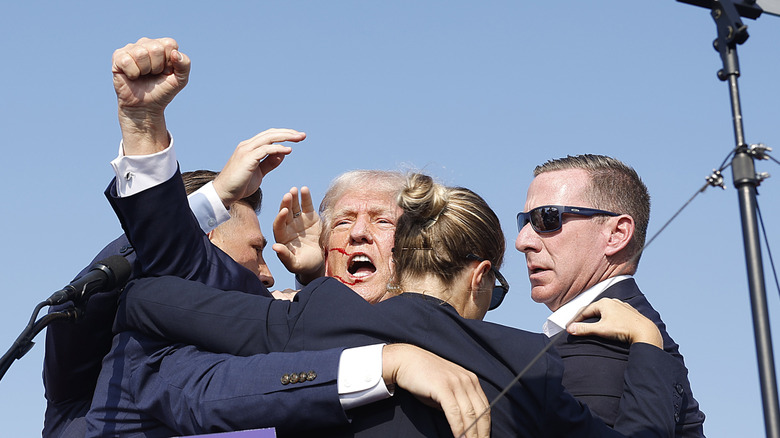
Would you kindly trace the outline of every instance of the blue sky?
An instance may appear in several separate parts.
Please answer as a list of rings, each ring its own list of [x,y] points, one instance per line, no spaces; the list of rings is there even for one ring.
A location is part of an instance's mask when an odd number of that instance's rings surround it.
[[[503,273],[513,287],[501,308],[488,313],[487,320],[538,332],[548,311],[530,300],[523,256],[513,249],[515,214],[522,209],[533,166],[552,158],[581,153],[609,154],[635,167],[650,189],[653,203],[651,236],[703,185],[705,177],[725,159],[734,143],[727,87],[715,77],[722,63],[711,45],[716,30],[707,10],[670,0],[649,2],[597,0],[588,2],[338,1],[131,2],[15,2],[4,6],[0,21],[3,66],[0,70],[0,139],[6,160],[0,180],[5,231],[0,252],[5,298],[0,317],[0,347],[4,352],[22,330],[35,305],[66,284],[121,228],[101,193],[113,175],[108,162],[115,157],[120,138],[110,68],[112,51],[141,37],[173,36],[193,61],[190,83],[169,108],[168,119],[182,169],[220,169],[239,142],[271,126],[306,130],[308,137],[263,184],[266,201],[260,224],[268,232],[279,197],[292,186],[309,185],[318,203],[330,179],[345,170],[364,168],[425,170],[445,183],[466,186],[483,195],[500,216],[509,246]],[[737,196],[726,170],[726,190],[708,188],[646,249],[636,280],[663,317],[686,359],[693,390],[707,416],[705,431],[709,437],[762,436],[764,429]],[[740,49],[742,105],[747,142],[780,147],[778,124],[780,17],[765,16],[747,23],[751,37]],[[0,421],[7,436],[39,435],[45,407],[41,379],[43,333],[34,348],[0,380]],[[770,177],[758,189],[770,245],[780,243],[778,180]],[[765,257],[770,318],[778,312],[778,295]],[[280,288],[293,283],[271,252],[266,254]],[[778,174],[776,163],[759,162],[756,170]]]

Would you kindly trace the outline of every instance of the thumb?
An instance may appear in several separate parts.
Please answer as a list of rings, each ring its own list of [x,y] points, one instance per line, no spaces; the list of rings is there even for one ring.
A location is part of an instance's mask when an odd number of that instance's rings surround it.
[[[181,52],[177,50],[172,50],[171,55],[171,62],[173,69],[173,73],[178,82],[182,84],[186,84],[188,80],[189,75],[191,66],[191,61],[189,57]]]

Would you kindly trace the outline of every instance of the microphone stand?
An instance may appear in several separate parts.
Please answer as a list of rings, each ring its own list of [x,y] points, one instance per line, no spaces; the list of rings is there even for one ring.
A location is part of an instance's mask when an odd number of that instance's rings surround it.
[[[716,24],[718,36],[713,43],[723,62],[723,69],[718,71],[718,77],[721,81],[728,82],[735,137],[735,154],[732,160],[733,183],[738,192],[752,313],[767,438],[780,438],[780,410],[778,400],[777,386],[765,287],[757,218],[756,188],[767,175],[756,175],[754,159],[767,159],[763,154],[767,149],[762,145],[748,146],[744,138],[738,83],[737,79],[740,75],[737,51],[737,45],[744,43],[748,37],[747,26],[742,23],[740,15],[755,19],[762,11],[774,14],[779,13],[774,1],[765,0],[763,5],[750,0],[735,4],[733,0],[677,0],[682,2],[711,8],[711,14]]]
[[[63,319],[68,320],[70,319],[75,320],[81,316],[81,310],[76,307],[70,308],[60,311],[52,312],[40,318],[36,322],[36,317],[42,308],[47,305],[47,302],[41,302],[36,307],[27,325],[20,334],[6,353],[0,359],[0,379],[2,379],[14,361],[22,357],[33,347],[34,343],[32,339],[49,324],[54,321]]]

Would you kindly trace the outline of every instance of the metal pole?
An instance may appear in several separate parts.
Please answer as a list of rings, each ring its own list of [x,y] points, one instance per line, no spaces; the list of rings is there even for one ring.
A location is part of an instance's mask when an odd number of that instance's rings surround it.
[[[780,438],[780,406],[778,402],[777,385],[769,319],[757,222],[755,172],[753,159],[747,152],[739,152],[732,162],[735,187],[737,188],[740,208],[752,314],[765,422],[766,437]]]
[[[736,147],[737,152],[732,161],[733,181],[738,194],[741,216],[749,288],[756,346],[765,422],[766,436],[770,438],[780,438],[780,406],[778,402],[777,385],[763,271],[762,259],[758,229],[756,191],[759,181],[755,172],[754,157],[750,155],[744,137],[738,85],[739,67],[736,46],[733,42],[725,47],[719,45],[727,41],[720,39],[718,47],[724,62],[724,69],[717,75],[723,80],[728,80],[732,110]],[[712,14],[716,21],[721,17],[717,14]]]

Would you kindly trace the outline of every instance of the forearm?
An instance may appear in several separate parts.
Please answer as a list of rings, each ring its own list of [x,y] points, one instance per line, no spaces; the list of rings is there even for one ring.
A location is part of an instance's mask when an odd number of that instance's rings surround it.
[[[136,330],[176,342],[197,345],[214,352],[235,354],[244,356],[282,350],[289,339],[292,330],[286,318],[289,307],[296,304],[283,300],[275,300],[269,297],[248,294],[237,291],[225,291],[194,281],[187,281],[174,277],[167,277],[139,279],[128,284],[119,305],[114,325],[114,331]]]
[[[205,352],[194,347],[178,345],[163,348],[155,355],[154,364],[139,366],[132,382],[133,397],[138,401],[138,408],[154,416],[169,427],[183,435],[278,426],[282,426],[287,431],[327,427],[346,423],[346,416],[339,401],[336,380],[340,349],[292,354],[276,353],[243,357]],[[291,382],[283,380],[285,375],[292,374],[293,370],[307,377]],[[300,412],[307,412],[306,421],[299,421]],[[145,369],[159,369],[156,373]]]

